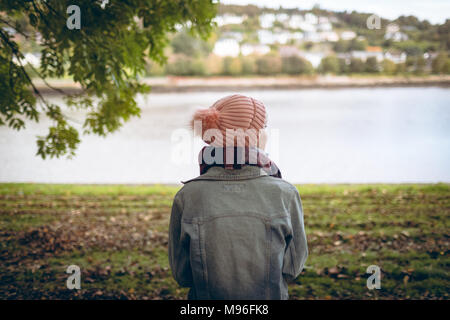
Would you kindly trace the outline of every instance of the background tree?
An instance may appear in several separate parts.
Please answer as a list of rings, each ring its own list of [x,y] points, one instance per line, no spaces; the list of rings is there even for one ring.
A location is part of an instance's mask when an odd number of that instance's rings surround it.
[[[259,57],[256,61],[257,73],[261,75],[273,75],[281,72],[281,60],[279,57],[269,54],[266,55],[261,57]]]
[[[319,66],[319,71],[322,73],[329,73],[338,74],[340,71],[340,66],[339,59],[335,56],[331,55],[323,58]]]
[[[240,59],[238,58],[229,57],[225,57],[223,61],[223,74],[226,75],[238,75],[242,73],[242,64]]]
[[[285,73],[293,75],[298,74],[309,74],[313,73],[314,69],[310,62],[307,60],[301,57],[297,56],[290,56],[286,57],[282,57],[282,72]]]
[[[383,71],[383,73],[390,75],[391,75],[395,74],[397,70],[396,65],[394,62],[388,59],[384,59],[382,62],[381,67]]]
[[[335,42],[333,46],[333,50],[336,52],[340,53],[349,51],[349,41],[342,40],[338,40],[340,41]]]
[[[446,19],[446,22],[442,25],[438,27],[438,33],[441,43],[441,45],[442,49],[449,50],[450,50],[450,19]]]
[[[368,57],[365,63],[365,71],[369,73],[376,73],[380,71],[380,66],[378,62],[376,57]]]
[[[363,61],[361,59],[357,58],[351,58],[349,68],[350,73],[361,73],[365,71],[365,65]]]
[[[139,116],[140,111],[134,98],[136,94],[148,92],[149,88],[139,82],[139,75],[145,72],[146,57],[163,64],[166,60],[163,49],[168,43],[168,34],[176,31],[175,25],[189,25],[190,33],[204,37],[210,32],[216,7],[212,0],[178,0],[158,1],[150,0],[110,1],[102,5],[103,1],[85,0],[28,0],[0,0],[0,125],[7,125],[15,129],[23,129],[26,121],[38,121],[43,114],[49,117],[53,122],[47,135],[38,137],[38,154],[43,157],[58,157],[66,154],[73,155],[80,140],[78,130],[71,125],[60,106],[48,102],[35,86],[29,74],[24,67],[22,52],[14,37],[19,34],[30,40],[38,40],[41,54],[41,68],[35,72],[42,78],[69,76],[82,87],[82,93],[66,97],[68,106],[86,109],[86,115],[83,125],[83,133],[93,133],[103,136],[116,130],[132,116]],[[68,16],[67,9],[70,5],[78,5],[81,11],[81,28],[71,30],[65,26]]]
[[[261,13],[262,9],[255,5],[248,5],[244,6],[240,5],[231,5],[219,4],[218,9],[218,14],[221,15],[227,14],[238,15],[246,15],[250,17],[256,17]]]
[[[420,56],[415,57],[415,73],[418,74],[423,74],[425,71],[426,65],[426,61],[423,56],[424,55],[420,55]]]
[[[179,54],[171,57],[168,64],[166,64],[165,69],[166,73],[170,75],[185,76],[192,76],[205,75],[206,73],[205,66],[202,60],[198,58],[194,58],[183,54]]]
[[[252,56],[242,57],[242,73],[245,75],[252,75],[256,73],[257,72],[256,59],[256,58]]]
[[[350,67],[349,63],[347,63],[346,59],[342,58],[338,58],[339,64],[339,73],[344,74],[349,73]]]
[[[367,45],[367,41],[365,40],[358,40],[355,38],[356,39],[352,39],[349,43],[349,49],[347,50],[352,51],[354,50],[359,51],[363,51],[366,49]]]
[[[260,24],[259,17],[257,16],[251,16],[244,20],[243,25],[246,31],[249,32],[257,32],[260,28]]]
[[[191,57],[195,57],[203,55],[206,56],[212,51],[212,45],[205,41],[196,38],[191,35],[187,31],[183,30],[175,35],[171,43],[174,53],[181,53]]]
[[[449,74],[450,72],[450,58],[448,58],[448,56],[446,52],[440,52],[437,56],[432,62],[432,71],[433,73],[442,74]]]

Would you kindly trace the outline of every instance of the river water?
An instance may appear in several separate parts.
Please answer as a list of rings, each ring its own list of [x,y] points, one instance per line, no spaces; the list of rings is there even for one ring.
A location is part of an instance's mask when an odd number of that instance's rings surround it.
[[[263,101],[267,106],[269,133],[271,138],[268,148],[269,153],[276,161],[286,180],[295,183],[379,183],[450,182],[450,89],[433,87],[416,87],[412,88],[366,88],[287,90],[268,90],[241,92]],[[138,99],[142,112],[141,117],[132,119],[119,131],[105,138],[90,135],[84,136],[74,159],[57,159],[43,160],[36,156],[36,135],[45,135],[49,122],[44,118],[39,124],[29,123],[26,130],[17,132],[6,127],[0,127],[0,182],[97,183],[178,183],[199,174],[195,161],[202,142],[188,131],[190,117],[196,108],[207,107],[216,100],[233,92],[191,92],[186,93],[155,93]],[[81,129],[82,114],[68,112],[74,126]],[[60,97],[50,97],[51,102],[63,103]]]

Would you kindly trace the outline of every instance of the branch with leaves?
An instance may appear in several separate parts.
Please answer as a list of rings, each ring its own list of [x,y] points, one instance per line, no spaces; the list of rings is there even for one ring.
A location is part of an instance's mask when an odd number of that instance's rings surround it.
[[[34,84],[28,68],[23,65],[24,55],[14,36],[20,35],[28,39],[40,39],[40,69],[30,69],[50,87],[46,79],[53,78],[70,77],[82,87],[82,94],[65,95],[66,107],[86,110],[86,115],[83,124],[83,133],[88,134],[92,133],[104,136],[118,129],[133,116],[139,116],[140,110],[135,100],[137,94],[148,93],[151,88],[139,82],[139,77],[145,70],[146,57],[160,64],[167,62],[163,51],[168,42],[168,35],[176,30],[177,25],[189,25],[191,33],[205,38],[211,30],[216,8],[213,0],[163,0],[102,1],[82,0],[78,1],[66,0],[0,0],[0,125],[6,125],[18,130],[23,129],[28,121],[39,121],[39,116],[43,114],[53,121],[46,136],[40,136],[37,141],[38,149],[37,154],[43,158],[74,155],[80,140],[80,132],[70,124],[62,106],[49,103]],[[81,29],[67,29],[66,22],[68,17],[67,8],[71,5],[79,6],[81,14]]]

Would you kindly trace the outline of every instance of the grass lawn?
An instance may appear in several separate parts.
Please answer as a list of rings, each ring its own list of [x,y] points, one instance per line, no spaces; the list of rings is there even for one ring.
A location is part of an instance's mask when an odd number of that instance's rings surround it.
[[[0,184],[0,299],[178,299],[186,297],[187,290],[179,287],[171,276],[167,255],[168,226],[171,204],[178,187],[168,186],[82,185]],[[303,202],[310,255],[304,270],[296,282],[290,285],[290,298],[296,299],[449,299],[450,288],[449,229],[450,201],[450,184],[430,185],[306,185],[298,186]],[[73,264],[81,267],[81,290],[66,289],[66,268]],[[370,275],[365,272],[369,265],[378,265],[382,272],[380,290],[369,290],[365,284]]]

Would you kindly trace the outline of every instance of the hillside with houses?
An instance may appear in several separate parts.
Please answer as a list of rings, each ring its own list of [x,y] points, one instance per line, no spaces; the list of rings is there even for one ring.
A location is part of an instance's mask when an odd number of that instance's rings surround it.
[[[426,21],[421,21],[414,17],[401,17],[395,21],[379,18],[379,29],[368,29],[367,20],[372,14],[325,11],[318,8],[307,11],[292,9],[282,9],[276,10],[251,6],[221,5],[215,21],[217,28],[213,35],[205,44],[206,52],[196,56],[182,50],[174,50],[170,61],[176,65],[191,64],[190,68],[169,68],[164,71],[170,74],[187,75],[213,75],[217,74],[232,75],[258,74],[262,75],[328,73],[338,74],[353,73],[413,74],[442,73],[450,73],[450,63],[448,58],[449,42],[448,36],[449,20],[443,25],[433,25]],[[190,48],[189,39],[185,39],[185,47]],[[178,34],[173,40],[179,40]]]
[[[345,12],[332,12],[315,7],[311,10],[258,8],[257,6],[219,5],[217,15],[214,20],[216,26],[208,39],[200,39],[191,35],[188,30],[188,26],[178,26],[177,32],[171,35],[170,46],[166,49],[167,63],[163,65],[148,61],[146,76],[174,75],[179,76],[210,76],[221,75],[234,76],[257,75],[264,76],[273,75],[348,74],[418,75],[437,74],[450,74],[450,59],[448,54],[450,49],[450,19],[441,25],[435,25],[412,16],[403,16],[393,21],[379,18],[377,27],[371,29],[367,22],[372,13]],[[26,62],[36,67],[39,63],[38,44],[27,43]]]

